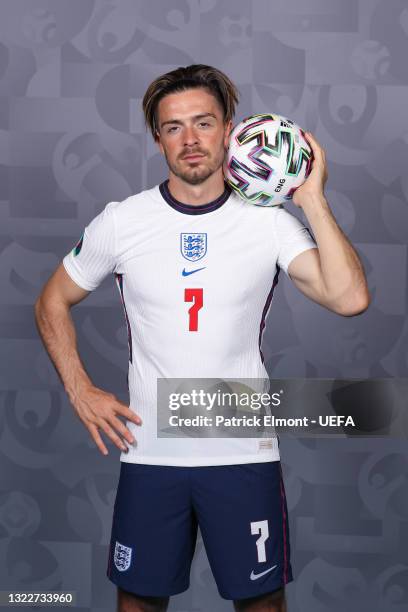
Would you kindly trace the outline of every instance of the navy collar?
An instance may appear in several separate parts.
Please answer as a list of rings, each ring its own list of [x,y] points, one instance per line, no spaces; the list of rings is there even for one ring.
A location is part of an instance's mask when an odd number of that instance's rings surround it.
[[[167,179],[159,185],[160,192],[165,201],[173,208],[182,213],[187,214],[195,215],[208,213],[216,210],[222,206],[227,200],[232,190],[230,186],[224,181],[224,191],[220,196],[211,202],[199,205],[193,205],[180,202],[171,194],[168,187],[169,179]]]

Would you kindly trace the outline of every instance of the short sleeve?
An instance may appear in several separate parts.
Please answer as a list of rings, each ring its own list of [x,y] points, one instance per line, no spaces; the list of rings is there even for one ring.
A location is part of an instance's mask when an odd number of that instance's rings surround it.
[[[63,258],[62,262],[67,272],[74,282],[85,290],[91,291],[97,288],[102,281],[108,274],[113,272],[115,267],[115,232],[114,206],[117,202],[110,202],[105,207],[100,214],[95,217],[85,229],[80,239],[71,251]]]
[[[287,275],[289,265],[294,258],[301,253],[311,248],[317,248],[316,242],[309,229],[296,217],[287,211],[283,206],[279,206],[276,211],[275,226],[276,239],[278,246],[278,255],[277,262]]]

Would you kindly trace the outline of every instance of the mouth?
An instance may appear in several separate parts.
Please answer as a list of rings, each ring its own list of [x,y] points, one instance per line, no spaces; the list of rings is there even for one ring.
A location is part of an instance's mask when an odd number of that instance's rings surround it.
[[[192,154],[187,156],[186,156],[182,158],[183,160],[190,161],[196,161],[204,157],[204,155],[202,154]]]

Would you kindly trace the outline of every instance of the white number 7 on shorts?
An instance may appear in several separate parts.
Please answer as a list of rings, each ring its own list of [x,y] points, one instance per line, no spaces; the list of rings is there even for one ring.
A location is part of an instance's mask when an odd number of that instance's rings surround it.
[[[255,521],[250,523],[252,535],[260,534],[259,538],[256,541],[258,560],[258,562],[265,562],[266,558],[265,541],[268,539],[269,535],[268,520],[264,520],[262,521]]]

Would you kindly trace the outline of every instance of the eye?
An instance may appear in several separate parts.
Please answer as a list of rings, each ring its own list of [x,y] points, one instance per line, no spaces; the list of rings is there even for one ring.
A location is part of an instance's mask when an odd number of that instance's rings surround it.
[[[174,126],[170,127],[167,131],[167,133],[169,133],[175,130],[175,128],[176,130],[178,126]]]
[[[211,125],[207,122],[200,122],[199,126],[200,125],[205,126],[209,126]]]

